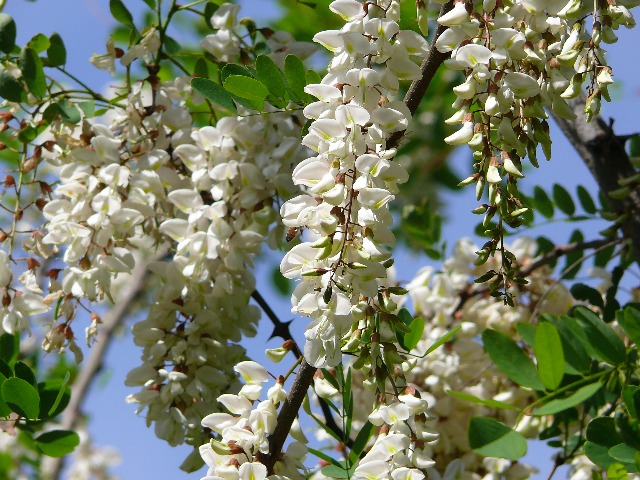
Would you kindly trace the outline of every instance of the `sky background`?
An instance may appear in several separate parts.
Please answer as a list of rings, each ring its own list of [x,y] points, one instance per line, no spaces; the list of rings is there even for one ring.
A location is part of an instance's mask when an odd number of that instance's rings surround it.
[[[122,463],[113,470],[123,479],[199,479],[202,472],[188,475],[177,468],[190,451],[190,447],[173,448],[156,438],[152,428],[146,428],[144,419],[134,417],[135,406],[126,404],[124,398],[135,390],[124,386],[123,381],[128,371],[139,364],[140,352],[131,342],[129,324],[122,333],[122,338],[113,344],[106,361],[107,367],[95,383],[86,405],[86,411],[90,413],[90,431],[96,444],[116,446],[122,456]],[[108,0],[7,0],[4,12],[14,17],[18,26],[18,44],[24,44],[36,33],[60,33],[67,47],[68,69],[98,90],[106,88],[114,80],[108,74],[92,67],[87,61],[93,53],[104,53],[109,31],[116,25],[109,12]],[[612,104],[603,104],[603,116],[615,119],[616,132],[621,135],[638,131],[640,106],[640,71],[636,49],[640,43],[640,33],[636,31],[619,30],[619,43],[610,47],[609,63],[614,69],[616,84]],[[548,163],[541,159],[541,169],[530,171],[520,188],[529,194],[537,183],[549,191],[553,183],[562,183],[571,193],[579,183],[595,193],[595,182],[568,143],[554,126],[553,136],[553,160]],[[470,227],[477,221],[470,211],[476,204],[472,187],[457,193],[445,192],[442,197],[445,207],[443,215],[447,219],[443,235],[451,247],[457,238],[471,235]],[[255,273],[262,292],[282,320],[291,318],[289,301],[272,291],[270,285],[271,268],[277,257],[272,253],[269,260],[260,263]],[[250,16],[263,25],[278,14],[271,0],[244,0],[241,16]],[[431,262],[423,256],[400,250],[397,254],[398,279],[410,280],[419,268]],[[545,235],[559,242],[567,242],[572,228],[569,224],[557,223],[529,231],[530,236]],[[523,461],[538,466],[541,472],[537,478],[546,478],[551,466],[548,453],[537,445]],[[457,151],[451,158],[452,165],[463,179],[471,170],[469,150],[465,148]],[[265,344],[269,330],[268,326],[257,338],[246,342],[246,347],[253,352],[280,345],[280,340]],[[126,0],[127,7],[138,14],[145,6],[143,0]],[[595,223],[582,225],[583,231],[595,233],[603,227]],[[297,320],[298,331],[303,327],[303,320]],[[558,473],[556,478],[562,478],[563,474]]]

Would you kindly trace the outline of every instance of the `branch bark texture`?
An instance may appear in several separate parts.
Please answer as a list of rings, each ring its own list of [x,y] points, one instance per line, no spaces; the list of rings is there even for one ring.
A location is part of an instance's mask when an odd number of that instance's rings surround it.
[[[611,124],[607,124],[602,117],[597,116],[588,124],[584,112],[585,99],[583,95],[570,102],[572,109],[577,116],[576,120],[567,120],[552,113],[554,119],[573,146],[595,179],[607,202],[610,209],[618,214],[627,213],[628,217],[622,226],[625,237],[630,239],[634,253],[635,260],[640,264],[640,191],[636,186],[627,198],[619,200],[609,197],[607,193],[620,188],[619,181],[629,177],[637,173],[630,161],[624,147],[624,141],[615,135]]]

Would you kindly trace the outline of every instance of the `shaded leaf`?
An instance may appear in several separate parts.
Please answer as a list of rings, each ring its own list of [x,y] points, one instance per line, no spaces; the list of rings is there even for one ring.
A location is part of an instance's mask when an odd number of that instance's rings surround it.
[[[47,55],[49,66],[55,67],[62,66],[66,64],[66,49],[64,45],[63,41],[61,37],[58,33],[54,33],[50,36],[49,41],[50,45],[47,49]]]
[[[50,42],[48,38],[42,33],[37,33],[27,44],[27,46],[32,49],[38,54],[43,52],[49,48]]]
[[[110,0],[109,3],[110,11],[114,19],[120,23],[135,30],[135,25],[133,21],[133,17],[131,13],[122,1],[123,0]]]
[[[577,195],[580,203],[584,211],[590,214],[595,214],[597,210],[595,203],[593,199],[587,189],[581,185],[578,185],[577,190]]]
[[[634,306],[628,306],[623,310],[618,310],[616,313],[617,322],[631,340],[633,340],[636,344],[640,344],[640,310]]]
[[[624,344],[613,328],[606,323],[590,310],[584,307],[577,307],[574,312],[574,316],[584,332],[590,345],[592,346],[597,359],[615,365],[622,363],[626,357],[626,352]]]
[[[4,13],[0,13],[0,51],[8,54],[12,52],[15,46],[17,31],[16,25],[14,19],[9,15]]]
[[[370,438],[373,431],[373,425],[371,422],[367,421],[361,428],[357,435],[351,448],[349,457],[351,462],[354,464],[364,451]]]
[[[256,60],[256,77],[263,85],[267,87],[268,91],[276,97],[282,99],[286,97],[286,83],[282,72],[271,58],[266,55],[259,55]]]
[[[554,324],[560,334],[563,350],[565,354],[566,369],[567,373],[580,374],[585,374],[590,371],[591,359],[571,328],[571,324],[575,326],[575,330],[580,330],[576,320],[567,316],[556,317],[545,314],[541,315],[541,321],[549,321]]]
[[[539,378],[536,370],[530,359],[522,349],[510,338],[494,330],[488,329],[483,332],[482,337],[484,347],[491,359],[502,372],[509,378],[520,385],[537,390],[545,390]]]
[[[42,60],[39,58],[37,53],[32,48],[25,47],[22,51],[19,62],[19,65],[22,71],[24,80],[31,93],[38,98],[42,98],[46,93],[46,80],[43,68]]]
[[[19,351],[20,346],[19,339],[19,335],[13,335],[6,333],[0,335],[0,359],[7,363],[12,363],[17,358]],[[0,368],[0,373],[3,373],[1,369]]]
[[[36,377],[34,373],[29,366],[23,362],[19,361],[15,363],[14,368],[15,376],[24,380],[31,384],[33,386],[37,388],[37,382]]]
[[[20,81],[7,71],[4,67],[0,66],[0,97],[12,102],[20,102],[24,89]]]
[[[473,417],[470,422],[468,432],[469,443],[474,452],[479,455],[492,457],[505,458],[511,460],[517,460],[525,455],[527,450],[527,443],[525,438],[517,432],[503,424],[491,418],[481,417]]]
[[[575,213],[576,207],[574,202],[571,196],[567,190],[561,185],[557,183],[553,185],[553,198],[555,203],[561,211],[569,216],[571,216]]]
[[[545,191],[541,187],[537,186],[534,189],[534,203],[536,208],[544,217],[548,218],[552,218],[554,215],[554,208],[553,204],[551,200]]]
[[[602,296],[598,290],[583,283],[577,283],[572,286],[570,290],[573,297],[579,300],[586,301],[593,305],[598,307],[602,309],[604,308],[604,302]]]
[[[322,468],[321,472],[325,477],[337,479],[348,479],[352,477],[355,469],[355,465],[350,468],[347,467],[346,462],[342,461],[344,462],[340,462],[340,466],[332,464],[333,465],[328,465]]]
[[[204,78],[195,78],[191,80],[191,87],[206,99],[215,104],[220,106],[225,109],[234,113],[237,113],[237,109],[230,94],[222,87],[211,80]]]
[[[45,433],[35,438],[36,445],[39,450],[46,455],[53,457],[61,457],[71,453],[80,442],[80,438],[77,433],[67,430],[54,430]]]

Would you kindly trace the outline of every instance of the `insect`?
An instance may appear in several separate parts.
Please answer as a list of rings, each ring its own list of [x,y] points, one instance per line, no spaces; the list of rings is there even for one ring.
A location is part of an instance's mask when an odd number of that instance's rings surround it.
[[[291,227],[287,230],[286,237],[286,241],[289,242],[293,240],[298,234],[301,228],[297,227]]]

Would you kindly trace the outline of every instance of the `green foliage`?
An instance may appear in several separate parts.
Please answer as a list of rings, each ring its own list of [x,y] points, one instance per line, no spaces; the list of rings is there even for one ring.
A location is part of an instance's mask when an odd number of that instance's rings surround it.
[[[534,350],[537,360],[537,367],[539,378],[546,389],[553,390],[559,386],[563,378],[565,370],[564,356],[561,339],[556,328],[552,323],[544,322],[539,324],[535,333]]]
[[[14,19],[10,16],[4,13],[0,13],[0,51],[8,54],[12,52],[15,46],[16,37],[17,33],[17,28]]]
[[[49,46],[47,49],[47,53],[48,65],[52,67],[56,67],[63,66],[66,64],[67,55],[65,46],[63,41],[60,35],[54,32],[49,38]]]
[[[503,458],[511,460],[517,460],[525,455],[527,451],[527,444],[526,440],[522,435],[503,424],[492,418],[482,417],[473,417],[470,422],[468,432],[468,437],[469,443],[474,452],[479,455]]]
[[[40,398],[37,389],[27,381],[16,377],[12,377],[3,382],[0,390],[2,394],[3,399],[10,408],[21,416],[28,419],[34,420],[38,418]]]
[[[42,61],[35,50],[29,47],[24,47],[19,60],[19,65],[22,71],[24,80],[28,88],[33,95],[38,98],[42,98],[46,93],[46,80]]]
[[[44,433],[34,439],[39,451],[51,457],[61,457],[71,453],[80,442],[80,438],[78,434],[72,431],[66,430],[55,430]]]
[[[110,11],[114,19],[119,22],[123,25],[130,28],[135,30],[135,26],[131,12],[127,8],[122,0],[109,0],[109,5]]]

